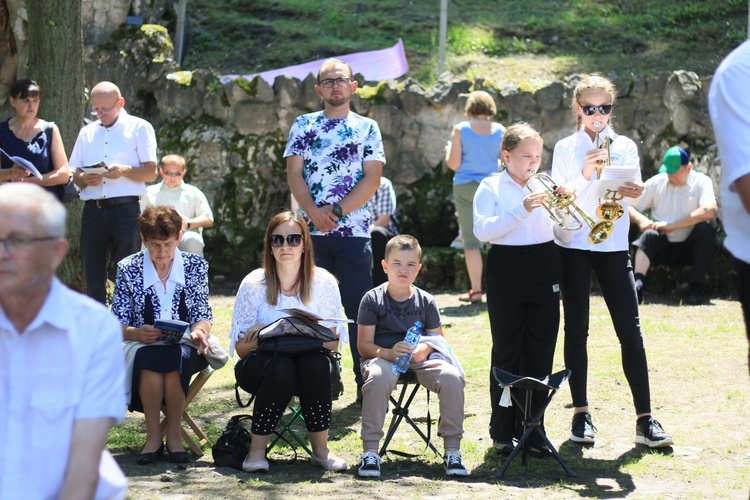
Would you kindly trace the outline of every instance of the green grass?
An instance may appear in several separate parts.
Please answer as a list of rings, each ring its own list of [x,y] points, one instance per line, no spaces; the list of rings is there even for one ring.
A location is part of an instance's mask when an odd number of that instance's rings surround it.
[[[212,467],[210,450],[187,471],[179,471],[164,461],[148,468],[135,465],[135,458],[145,437],[141,414],[132,414],[111,432],[108,444],[128,475],[132,498],[153,498],[170,493],[199,498],[230,498],[262,495],[280,498],[323,495],[334,498],[420,497],[591,497],[746,498],[750,477],[750,432],[745,424],[750,420],[750,383],[748,379],[747,350],[739,303],[714,299],[711,306],[683,307],[656,301],[641,307],[641,319],[649,360],[653,412],[677,443],[670,455],[633,447],[634,420],[632,399],[621,366],[619,346],[601,296],[592,296],[589,348],[589,396],[594,422],[599,429],[596,446],[585,449],[566,440],[571,413],[569,389],[565,386],[549,407],[546,417],[547,434],[579,478],[568,480],[556,461],[531,459],[525,468],[517,460],[509,469],[503,482],[493,478],[503,461],[491,450],[487,432],[490,411],[488,391],[490,339],[486,305],[460,306],[452,295],[438,295],[447,336],[467,373],[465,435],[461,450],[471,475],[466,480],[444,480],[440,461],[431,451],[413,460],[389,455],[384,462],[381,481],[359,481],[354,470],[338,475],[309,466],[303,451],[292,464],[293,454],[284,446],[274,453],[271,473],[259,476]],[[234,374],[230,365],[216,372],[188,410],[213,440],[218,436],[231,415],[247,412],[234,403]],[[361,450],[359,435],[360,407],[354,403],[354,385],[350,357],[343,356],[345,395],[335,403],[329,442],[332,449],[355,467]],[[216,321],[213,330],[226,346],[233,297],[212,296]],[[415,453],[423,451],[424,444],[403,424],[390,448]],[[409,413],[415,417],[426,416],[424,397],[420,394]],[[563,368],[562,331],[555,356],[555,370]],[[436,397],[431,398],[431,417],[440,415]],[[442,450],[442,441],[436,437],[436,445]]]
[[[746,38],[748,1],[744,0],[558,0],[455,0],[448,3],[448,40],[447,69],[456,74],[493,80],[519,82],[530,78],[551,79],[577,72],[652,74],[656,71],[686,69],[705,75],[712,73],[724,55]],[[185,69],[212,68],[221,73],[247,73],[273,69],[340,54],[391,47],[400,36],[404,41],[411,76],[429,86],[436,78],[438,38],[439,4],[437,0],[382,0],[375,2],[360,0],[194,0],[190,2],[189,52],[183,65]]]

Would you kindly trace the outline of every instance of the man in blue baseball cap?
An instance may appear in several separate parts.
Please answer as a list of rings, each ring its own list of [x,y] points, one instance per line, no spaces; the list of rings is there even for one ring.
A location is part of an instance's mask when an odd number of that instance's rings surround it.
[[[700,305],[706,301],[705,282],[709,264],[715,249],[716,230],[709,222],[716,217],[717,207],[712,180],[707,176],[694,170],[688,153],[682,147],[676,146],[666,151],[659,173],[645,182],[643,194],[628,208],[631,221],[639,226],[643,234],[633,243],[637,248],[634,267],[639,303],[642,303],[646,275],[652,263],[668,265],[692,265],[690,277],[690,292],[686,302],[691,305]],[[642,213],[650,209],[650,218]]]

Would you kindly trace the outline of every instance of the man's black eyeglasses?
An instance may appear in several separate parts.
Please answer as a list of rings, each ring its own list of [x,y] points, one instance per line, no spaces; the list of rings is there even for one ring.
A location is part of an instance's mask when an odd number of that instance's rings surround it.
[[[601,105],[597,106],[593,105],[580,105],[583,112],[586,116],[591,116],[595,114],[597,110],[603,115],[607,115],[611,113],[613,106],[612,104],[607,104],[605,105]]]
[[[341,87],[345,86],[350,83],[353,79],[346,77],[341,77],[334,79],[325,79],[320,81],[320,85],[325,88],[331,88],[335,86],[337,87]]]
[[[285,237],[280,234],[271,234],[269,237],[270,245],[274,248],[278,248],[282,247],[285,240],[290,247],[296,247],[300,245],[302,238],[302,234],[290,234]]]

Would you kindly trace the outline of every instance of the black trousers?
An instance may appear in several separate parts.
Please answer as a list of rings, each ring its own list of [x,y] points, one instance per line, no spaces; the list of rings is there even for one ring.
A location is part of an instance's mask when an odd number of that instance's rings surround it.
[[[623,370],[630,387],[635,406],[636,414],[650,413],[650,393],[647,360],[639,320],[637,297],[630,257],[627,251],[605,252],[559,248],[563,266],[562,297],[564,308],[564,354],[566,367],[573,372],[569,381],[574,407],[587,406],[587,370],[588,366],[587,343],[589,324],[589,299],[592,269],[596,276],[609,312],[620,344]]]
[[[80,240],[81,254],[89,296],[102,303],[106,303],[106,285],[110,261],[118,262],[124,258],[139,251],[141,244],[139,233],[138,219],[140,212],[139,202],[135,201],[128,203],[98,208],[90,203],[84,205],[81,224],[81,235]]]
[[[383,270],[381,261],[385,258],[385,249],[388,242],[396,234],[385,227],[379,226],[371,226],[371,241],[373,260],[372,274],[373,288],[387,281],[387,276]]]
[[[732,279],[735,290],[741,303],[748,341],[750,344],[750,264],[735,258],[734,257],[733,262]],[[748,360],[750,364],[750,350],[748,353]]]
[[[294,394],[298,395],[308,432],[316,432],[328,429],[331,421],[332,403],[330,369],[326,354],[317,351],[294,355],[262,353],[257,352],[251,353],[241,368],[237,365],[235,375],[239,384],[244,390],[255,394],[252,427],[252,433],[258,435],[267,435],[272,433],[289,404]]]
[[[486,297],[493,343],[491,358],[491,365],[515,374],[543,378],[551,373],[560,319],[559,294],[562,272],[558,247],[552,242],[542,244],[525,246],[492,245],[488,253],[486,269]],[[522,411],[514,405],[508,408],[499,406],[502,391],[490,373],[490,391],[492,410],[490,425],[490,435],[493,440],[510,440],[515,437],[520,437]],[[547,391],[534,391],[532,398],[532,412],[538,411],[540,404],[547,395]]]
[[[687,239],[683,242],[673,243],[669,241],[667,235],[662,235],[654,230],[647,230],[632,244],[640,248],[648,257],[652,264],[677,265],[692,265],[689,283],[701,285],[705,284],[709,265],[715,251],[716,229],[706,221],[695,225]]]

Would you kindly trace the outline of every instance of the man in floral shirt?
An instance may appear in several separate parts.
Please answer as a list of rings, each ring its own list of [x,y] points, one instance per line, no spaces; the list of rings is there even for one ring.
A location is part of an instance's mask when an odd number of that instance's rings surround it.
[[[324,110],[299,116],[293,124],[284,155],[287,162],[287,181],[312,234],[316,264],[328,270],[338,278],[343,304],[347,317],[355,321],[361,299],[372,286],[371,267],[370,214],[365,205],[380,186],[380,177],[385,158],[380,131],[375,121],[350,111],[350,98],[357,88],[350,66],[342,61],[330,58],[321,65],[317,78],[316,93],[324,100]],[[357,325],[349,324],[349,333],[355,378],[358,387],[357,399],[361,401],[362,378],[357,347]]]

